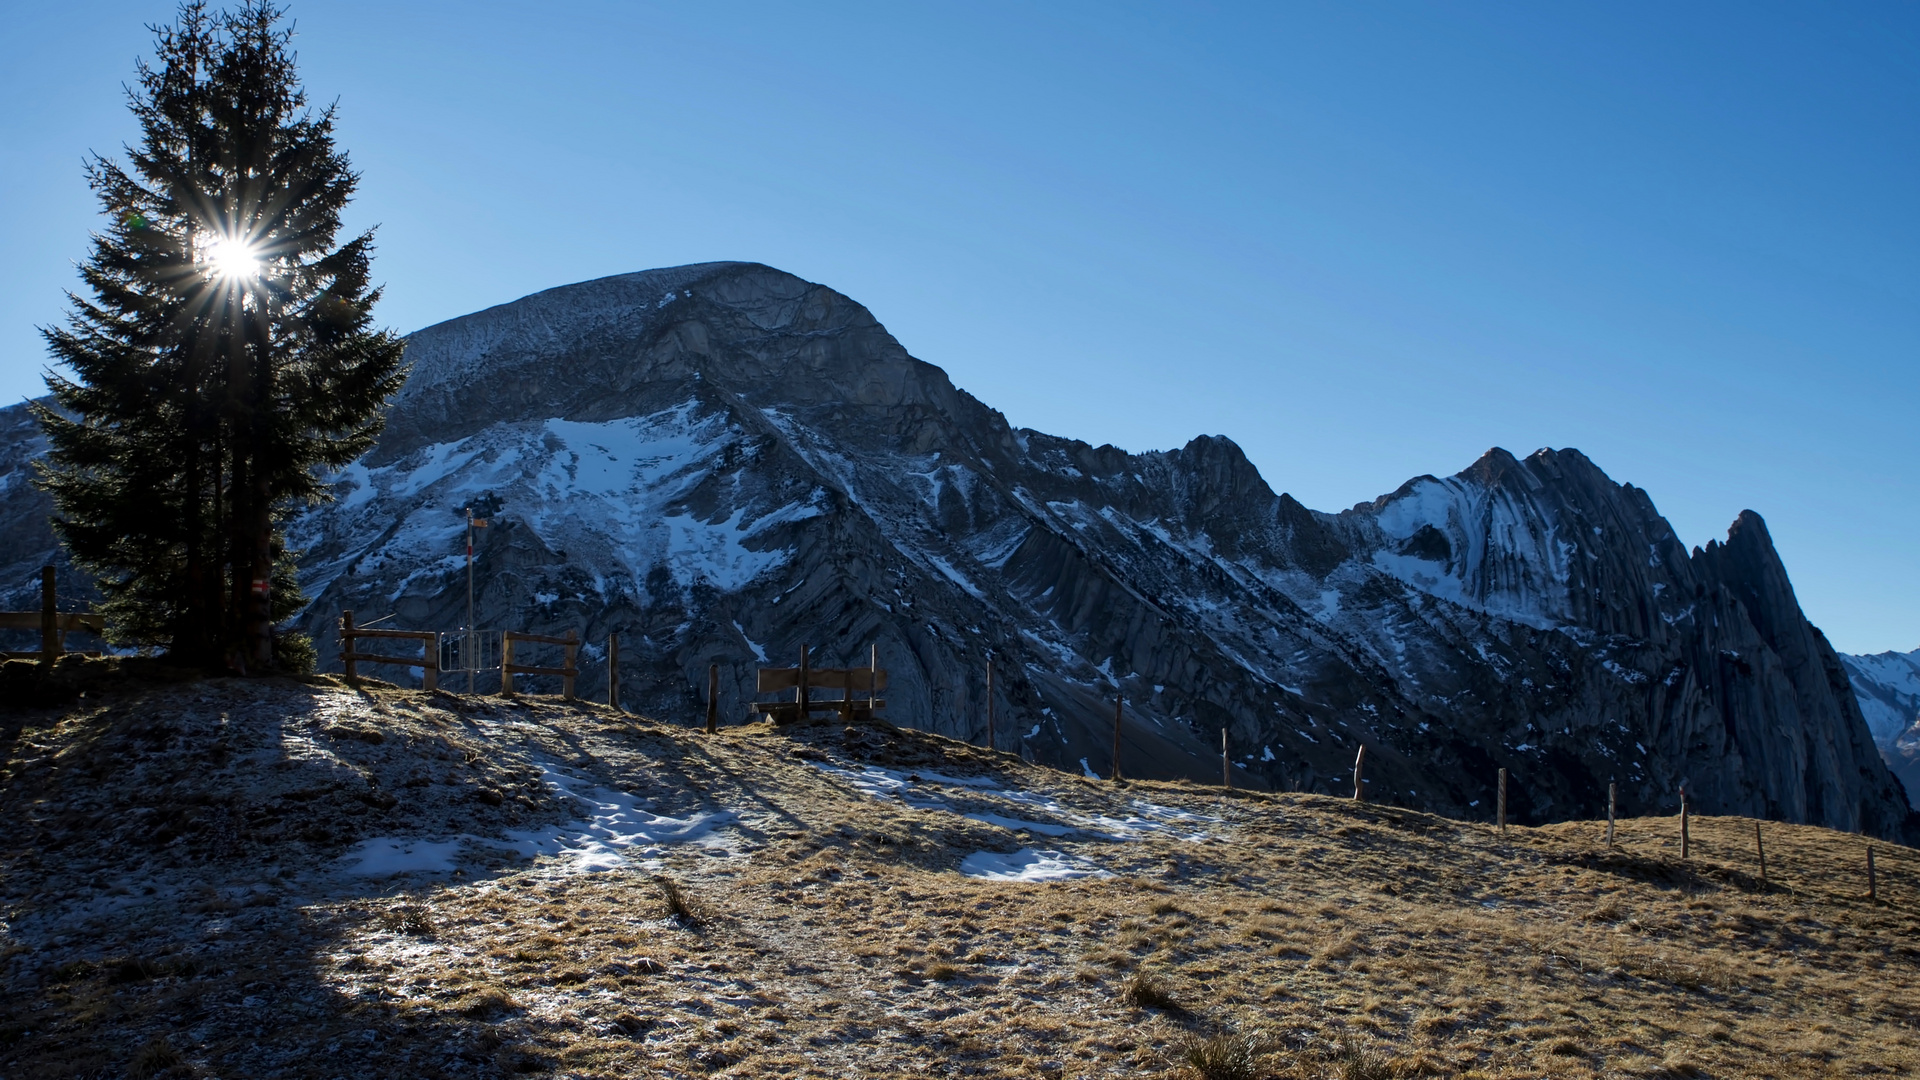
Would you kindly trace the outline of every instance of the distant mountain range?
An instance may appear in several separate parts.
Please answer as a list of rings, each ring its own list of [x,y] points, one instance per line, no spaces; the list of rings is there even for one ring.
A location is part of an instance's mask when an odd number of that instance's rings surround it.
[[[1887,652],[1863,656],[1841,655],[1869,729],[1896,776],[1901,779],[1911,799],[1920,807],[1920,648],[1908,653]]]
[[[866,309],[830,289],[757,264],[717,263],[630,274],[562,287],[419,331],[409,339],[412,373],[378,447],[340,477],[337,502],[303,517],[292,530],[313,602],[301,621],[333,662],[332,626],[342,608],[395,625],[450,630],[465,622],[464,506],[489,514],[475,566],[480,626],[585,634],[586,687],[602,685],[606,635],[620,632],[626,704],[664,718],[701,716],[708,663],[720,664],[724,715],[743,719],[760,664],[792,665],[806,643],[820,666],[859,663],[874,645],[893,676],[887,713],[895,722],[980,741],[986,738],[985,664],[994,660],[995,745],[1077,772],[1109,772],[1115,695],[1124,697],[1122,769],[1131,775],[1218,780],[1224,731],[1236,783],[1348,794],[1356,749],[1368,746],[1367,796],[1466,817],[1490,817],[1498,768],[1510,768],[1516,821],[1602,815],[1611,781],[1627,814],[1674,813],[1683,785],[1701,813],[1743,813],[1912,840],[1920,827],[1869,730],[1864,658],[1840,658],[1802,614],[1761,517],[1743,512],[1724,540],[1688,552],[1642,490],[1615,483],[1577,450],[1491,451],[1453,477],[1420,476],[1382,498],[1329,515],[1274,492],[1231,440],[1206,435],[1177,450],[1136,454],[1017,428],[906,351]],[[22,482],[27,461],[44,449],[18,407],[0,412],[0,573],[23,584],[52,549],[44,500]]]

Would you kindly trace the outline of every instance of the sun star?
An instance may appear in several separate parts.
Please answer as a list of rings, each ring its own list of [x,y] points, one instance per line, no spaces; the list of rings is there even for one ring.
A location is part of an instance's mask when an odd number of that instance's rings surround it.
[[[205,246],[204,258],[217,277],[229,280],[248,278],[257,274],[261,267],[261,261],[255,249],[245,241],[237,238],[218,237]]]

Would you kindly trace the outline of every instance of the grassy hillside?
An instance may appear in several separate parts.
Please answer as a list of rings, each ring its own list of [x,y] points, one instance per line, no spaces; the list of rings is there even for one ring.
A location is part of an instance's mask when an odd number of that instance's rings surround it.
[[[1920,1071],[1920,859],[1877,844],[1880,904],[1867,902],[1863,840],[1818,829],[1767,824],[1768,885],[1759,883],[1749,819],[1695,819],[1693,859],[1681,861],[1675,818],[1624,821],[1612,851],[1594,822],[1510,831],[1331,798],[1078,778],[937,737],[885,727],[732,728],[712,736],[584,705],[345,687],[328,680],[125,684],[60,707],[17,711],[1,785],[0,1076],[581,1076],[1846,1076]]]

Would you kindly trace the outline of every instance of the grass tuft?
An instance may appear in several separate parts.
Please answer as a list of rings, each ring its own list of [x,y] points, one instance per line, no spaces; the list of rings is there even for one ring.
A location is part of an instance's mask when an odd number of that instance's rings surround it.
[[[1260,1074],[1258,1061],[1262,1048],[1255,1038],[1231,1032],[1220,1032],[1204,1038],[1191,1036],[1180,1049],[1180,1060],[1190,1072],[1201,1080],[1255,1080]]]
[[[138,1051],[128,1066],[127,1074],[128,1080],[157,1080],[161,1078],[191,1076],[191,1069],[175,1049],[162,1037],[149,1042]]]
[[[381,912],[378,917],[378,922],[382,929],[392,932],[418,937],[433,937],[437,928],[425,910],[414,906],[406,906]]]
[[[1183,1011],[1170,989],[1147,972],[1139,971],[1128,977],[1120,987],[1119,996],[1125,1004],[1138,1008],[1153,1008],[1175,1013]]]
[[[668,917],[680,922],[682,926],[690,929],[702,926],[705,921],[678,883],[673,879],[665,875],[658,875],[655,880],[660,889]]]
[[[475,1019],[483,1019],[505,1013],[519,1011],[522,1007],[520,1003],[501,989],[491,987],[480,991],[461,1001],[458,1008],[463,1015]]]
[[[1350,1041],[1343,1044],[1333,1061],[1333,1076],[1340,1080],[1395,1080],[1397,1073],[1390,1060]]]

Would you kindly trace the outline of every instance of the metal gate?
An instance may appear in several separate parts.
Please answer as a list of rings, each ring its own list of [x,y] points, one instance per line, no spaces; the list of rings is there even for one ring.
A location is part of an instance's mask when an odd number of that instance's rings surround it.
[[[466,630],[462,629],[443,633],[439,637],[439,671],[443,673],[468,673],[468,691],[472,693],[477,674],[481,672],[500,671],[502,664],[501,630]]]

